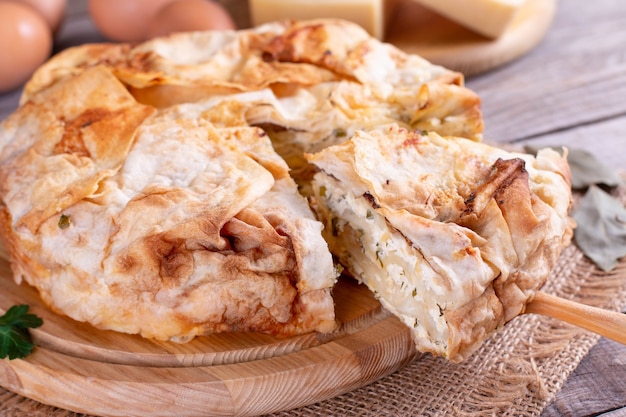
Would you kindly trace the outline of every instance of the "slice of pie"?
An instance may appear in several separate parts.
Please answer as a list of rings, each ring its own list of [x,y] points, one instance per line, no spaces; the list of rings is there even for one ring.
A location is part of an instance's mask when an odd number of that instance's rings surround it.
[[[521,312],[525,304],[544,283],[563,247],[570,242],[573,224],[567,214],[571,199],[569,168],[564,157],[549,149],[540,151],[536,158],[529,155],[513,153],[470,140],[411,130],[391,125],[370,131],[359,131],[346,142],[306,156],[319,170],[313,181],[315,210],[326,225],[324,235],[332,251],[351,274],[370,288],[385,307],[410,327],[418,349],[459,361],[467,357],[492,333]]]

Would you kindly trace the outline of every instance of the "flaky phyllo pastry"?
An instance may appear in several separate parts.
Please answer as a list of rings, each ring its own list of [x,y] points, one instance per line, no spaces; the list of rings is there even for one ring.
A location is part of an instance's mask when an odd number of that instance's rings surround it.
[[[511,153],[480,143],[453,137],[444,138],[435,133],[411,131],[393,125],[368,132],[359,132],[348,141],[306,157],[321,169],[313,181],[316,209],[326,225],[324,234],[333,252],[356,278],[368,285],[384,306],[410,327],[418,350],[443,355],[453,360],[461,360],[473,352],[490,334],[524,310],[525,304],[544,283],[563,247],[569,243],[572,233],[572,223],[567,213],[570,202],[570,174],[566,159],[551,149],[541,150],[536,158],[529,155]]]
[[[250,127],[217,128],[203,119],[172,119],[155,117],[153,108],[137,103],[107,69],[95,67],[55,85],[30,100],[4,123],[2,133],[2,228],[16,280],[24,280],[38,288],[44,301],[56,310],[96,326],[158,339],[184,341],[199,335],[219,331],[259,331],[282,336],[312,331],[328,332],[335,328],[334,307],[330,291],[336,279],[332,258],[320,233],[322,225],[315,220],[304,198],[300,196],[283,160],[277,157],[262,129]]]
[[[386,307],[412,329],[418,349],[457,359],[466,357],[491,332],[522,311],[524,304],[545,280],[560,251],[570,238],[568,169],[564,158],[549,150],[536,156],[511,154],[480,143],[483,125],[477,95],[463,86],[463,76],[371,38],[362,28],[340,20],[274,23],[243,31],[183,33],[138,44],[85,45],[65,50],[43,65],[26,85],[19,109],[0,126],[1,234],[10,254],[15,279],[35,286],[52,309],[96,326],[163,340],[185,341],[197,335],[223,331],[255,331],[286,336],[310,331],[329,332],[336,328],[332,292],[337,276],[331,252],[351,274],[368,285]]]
[[[477,95],[463,86],[463,75],[430,63],[416,55],[407,54],[370,36],[359,26],[340,20],[270,23],[251,30],[185,33],[157,39],[137,45],[121,44],[89,44],[68,49],[55,56],[39,70],[25,87],[22,102],[27,101],[33,94],[60,79],[99,65],[108,66],[139,102],[160,108],[176,104],[207,100],[245,103],[238,109],[230,108],[231,118],[242,119],[248,124],[262,127],[271,137],[276,151],[286,160],[299,184],[306,183],[312,174],[302,155],[342,142],[356,130],[394,122],[408,128],[437,131],[441,134],[480,139],[483,126]],[[231,123],[224,113],[216,123]]]

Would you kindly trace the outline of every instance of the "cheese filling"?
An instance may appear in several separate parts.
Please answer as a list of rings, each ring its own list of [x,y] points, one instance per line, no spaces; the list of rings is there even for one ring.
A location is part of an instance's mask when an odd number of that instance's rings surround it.
[[[412,330],[418,349],[446,355],[448,347],[448,327],[443,313],[446,307],[438,303],[439,295],[445,291],[444,287],[430,285],[438,281],[436,273],[423,256],[402,234],[388,224],[386,219],[373,208],[367,196],[356,196],[341,183],[329,176],[320,173],[315,176],[314,193],[320,198],[315,202],[327,223],[324,232],[332,252],[336,254],[350,270],[351,274],[368,286],[386,309],[395,315]]]

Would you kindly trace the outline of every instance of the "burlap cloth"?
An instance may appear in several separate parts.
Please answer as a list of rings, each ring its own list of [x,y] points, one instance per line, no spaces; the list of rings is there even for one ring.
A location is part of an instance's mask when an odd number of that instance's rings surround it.
[[[272,414],[276,416],[465,416],[472,415],[525,416],[538,416],[560,389],[570,374],[598,340],[599,336],[553,319],[535,315],[522,315],[509,322],[502,331],[492,337],[468,360],[460,364],[452,364],[443,359],[426,355],[421,356],[400,370],[369,385],[335,398],[298,409]],[[586,304],[616,311],[626,307],[626,258],[612,272],[603,272],[596,267],[572,244],[564,252],[543,291]],[[24,416],[77,417],[83,415],[51,407],[20,396],[0,388],[0,416],[20,417]],[[614,193],[622,202],[626,202],[626,188],[622,187]]]

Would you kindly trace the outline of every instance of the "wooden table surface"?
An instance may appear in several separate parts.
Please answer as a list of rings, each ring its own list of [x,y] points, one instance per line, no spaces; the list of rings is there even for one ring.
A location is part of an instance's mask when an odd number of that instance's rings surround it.
[[[553,24],[543,41],[532,51],[507,65],[467,79],[466,84],[481,96],[486,128],[485,141],[498,143],[544,145],[564,145],[587,149],[611,166],[626,171],[626,0],[560,0]],[[580,364],[555,399],[544,411],[542,416],[586,416],[591,415],[626,416],[626,347],[602,338]],[[75,44],[102,40],[87,16],[84,0],[69,0],[66,21],[56,40],[56,50]],[[20,91],[0,95],[0,121],[16,107]],[[240,21],[247,19],[241,10],[235,10],[236,18]]]
[[[618,169],[626,170],[626,3],[622,0],[561,0],[552,27],[541,44],[528,54],[508,65],[467,80],[467,85],[481,95],[486,127],[485,140],[506,143],[541,145],[564,145],[590,150],[601,160]],[[626,346],[602,338],[580,364],[551,404],[544,411],[541,417],[570,416],[626,416]]]

